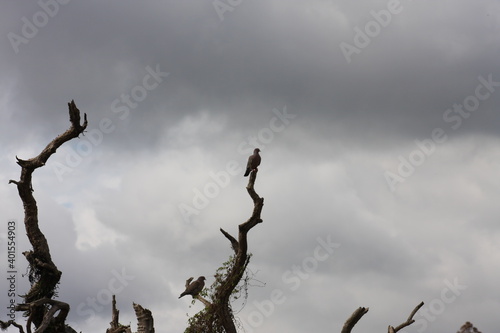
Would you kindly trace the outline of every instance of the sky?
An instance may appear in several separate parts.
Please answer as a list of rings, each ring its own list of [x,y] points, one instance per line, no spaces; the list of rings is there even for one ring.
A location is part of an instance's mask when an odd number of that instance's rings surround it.
[[[89,120],[86,134],[61,146],[44,167],[34,172],[33,186],[39,209],[40,226],[47,238],[55,264],[63,272],[57,298],[71,305],[68,321],[78,332],[104,332],[111,319],[111,295],[115,293],[122,323],[137,328],[132,301],[152,310],[156,332],[184,332],[189,317],[203,308],[186,297],[179,300],[186,278],[204,275],[210,286],[215,272],[233,251],[219,228],[237,236],[237,227],[251,216],[253,204],[245,189],[244,166],[254,147],[260,147],[262,160],[254,190],[266,200],[262,213],[263,222],[249,232],[249,295],[234,303],[234,313],[247,332],[265,333],[340,332],[344,322],[359,306],[370,308],[354,330],[380,332],[402,323],[420,302],[426,303],[415,316],[416,322],[400,332],[455,332],[468,320],[484,333],[498,331],[500,263],[500,180],[495,176],[500,168],[500,69],[500,2],[494,0],[390,1],[267,0],[111,1],[41,0],[36,1],[3,1],[0,5],[0,215],[0,257],[8,259],[8,230],[16,232],[15,273],[10,273],[6,260],[2,260],[0,319],[7,320],[9,301],[21,302],[21,298],[8,296],[11,279],[19,296],[29,290],[23,253],[31,248],[24,231],[22,203],[9,179],[19,180],[20,170],[14,159],[35,157],[50,141],[69,127],[68,104],[72,99]]]

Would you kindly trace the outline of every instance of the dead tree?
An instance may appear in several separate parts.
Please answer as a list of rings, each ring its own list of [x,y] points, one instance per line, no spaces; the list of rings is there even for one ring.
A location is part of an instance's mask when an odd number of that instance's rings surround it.
[[[262,222],[261,216],[264,200],[255,192],[254,187],[257,174],[257,170],[253,170],[250,175],[249,183],[246,188],[253,201],[254,205],[252,216],[245,222],[239,225],[239,235],[237,239],[224,230],[220,229],[224,236],[230,241],[234,254],[234,258],[230,262],[231,265],[228,270],[227,274],[216,274],[215,289],[210,301],[199,295],[195,297],[205,305],[205,309],[196,315],[190,323],[190,325],[185,331],[185,333],[237,333],[237,331],[231,307],[230,300],[231,295],[242,279],[250,258],[248,251],[247,233],[258,224]],[[362,317],[367,313],[369,309],[364,307],[359,307],[345,323],[342,329],[341,333],[350,333],[353,328]],[[395,333],[415,322],[413,318],[417,311],[425,304],[422,302],[414,308],[407,320],[403,323],[396,327],[388,326],[388,333]],[[193,278],[186,280],[186,287],[187,287]]]
[[[342,328],[341,333],[350,333],[353,328],[362,317],[368,312],[369,308],[361,307],[356,310],[353,313],[347,320]],[[413,318],[416,313],[424,304],[424,302],[422,302],[414,308],[405,322],[399,325],[395,329],[392,325],[388,327],[388,333],[395,333],[408,326],[414,323],[415,321]]]
[[[261,213],[263,207],[264,201],[254,190],[254,186],[257,175],[257,170],[253,170],[250,175],[249,181],[246,188],[248,193],[253,201],[254,207],[251,217],[245,222],[238,226],[238,240],[221,228],[220,230],[225,237],[230,241],[234,254],[229,262],[229,265],[224,273],[215,275],[216,280],[213,285],[213,294],[209,296],[211,299],[207,300],[200,295],[196,296],[206,307],[192,319],[185,332],[196,333],[200,332],[211,333],[237,333],[236,326],[230,302],[231,296],[244,276],[250,257],[248,250],[247,234],[253,227],[262,222]]]
[[[132,333],[130,327],[131,326],[126,326],[119,323],[119,311],[116,306],[116,299],[114,294],[112,297],[112,320],[110,324],[110,328],[106,330],[106,333]]]
[[[76,332],[64,323],[70,310],[69,304],[53,299],[58,284],[62,274],[52,260],[48,243],[39,227],[38,218],[38,209],[36,201],[33,195],[32,174],[36,169],[44,166],[52,154],[66,142],[83,134],[88,124],[85,113],[82,124],[79,110],[73,100],[68,104],[71,127],[51,141],[38,156],[25,160],[21,159],[16,156],[17,164],[22,166],[20,180],[12,180],[8,182],[17,185],[18,192],[24,207],[24,224],[28,238],[33,248],[32,250],[23,252],[29,264],[29,280],[32,288],[23,296],[25,302],[14,307],[16,311],[23,311],[27,319],[26,332],[31,333],[31,326],[35,327],[35,333],[55,333]],[[154,333],[153,319],[150,311],[137,304],[133,304],[138,321],[138,333]],[[5,329],[11,325],[17,327],[21,333],[24,333],[23,326],[13,321],[0,322],[0,328]],[[113,318],[111,332],[116,333],[121,332],[118,322],[118,313],[116,313],[116,322]],[[113,305],[116,311],[115,303]]]
[[[18,192],[24,206],[24,223],[27,235],[33,249],[23,253],[29,264],[29,278],[31,285],[30,291],[24,297],[24,303],[17,306],[15,311],[24,311],[28,318],[27,323],[27,331],[31,333],[31,325],[35,325],[37,333],[48,332],[65,332],[64,322],[70,306],[63,302],[52,300],[62,273],[52,261],[48,243],[38,224],[38,210],[36,201],[33,195],[32,175],[35,170],[45,165],[50,156],[64,143],[82,134],[87,125],[86,114],[82,125],[81,122],[80,113],[73,100],[68,105],[71,125],[69,129],[57,137],[45,147],[39,155],[33,158],[25,160],[21,159],[16,156],[17,164],[22,167],[20,181],[12,180],[8,181],[17,185]]]
[[[141,305],[133,303],[133,307],[135,311],[138,322],[138,328],[137,333],[153,333],[156,331],[154,330],[153,317],[151,311],[142,307]],[[110,328],[106,330],[106,333],[132,333],[131,329],[129,325],[126,326],[119,323],[119,311],[116,306],[116,300],[114,294],[112,297],[112,320],[110,323]]]
[[[15,311],[24,311],[27,318],[26,332],[31,333],[31,325],[35,326],[35,333],[55,333],[76,332],[64,323],[70,310],[69,304],[53,299],[62,274],[52,260],[47,240],[39,227],[37,203],[33,195],[32,174],[36,169],[44,166],[49,158],[64,143],[83,134],[87,126],[86,113],[82,125],[80,113],[73,100],[68,105],[71,125],[69,129],[50,142],[37,157],[25,160],[16,157],[17,163],[22,167],[20,181],[11,180],[8,182],[16,185],[24,207],[24,222],[27,235],[33,249],[23,253],[29,264],[29,280],[32,287],[24,297],[24,303],[16,305]],[[263,222],[261,216],[264,200],[253,190],[257,175],[257,170],[253,170],[250,175],[249,182],[246,188],[254,204],[252,215],[248,220],[238,226],[238,240],[221,228],[222,234],[230,241],[234,254],[223,273],[215,275],[216,280],[213,285],[213,293],[208,300],[200,295],[196,296],[206,307],[194,317],[186,331],[190,333],[237,333],[236,326],[230,302],[231,296],[241,282],[250,259],[248,249],[247,234],[256,225]],[[155,333],[152,312],[135,303],[133,307],[138,321],[138,333]],[[111,327],[105,333],[131,333],[130,326],[119,325],[119,311],[117,310],[115,297],[113,295]],[[368,312],[368,308],[358,308],[345,323],[341,333],[349,333],[363,315]],[[396,327],[389,326],[388,333],[395,333],[414,322],[413,316],[423,305],[423,301],[412,312],[406,322]],[[23,326],[13,321],[0,322],[0,329],[5,329],[11,326],[17,327],[20,333],[25,333]]]

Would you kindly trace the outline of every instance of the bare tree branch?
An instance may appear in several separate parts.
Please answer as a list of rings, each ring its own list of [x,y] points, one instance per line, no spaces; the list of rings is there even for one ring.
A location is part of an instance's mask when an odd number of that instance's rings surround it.
[[[10,320],[6,322],[0,321],[0,329],[5,330],[11,325],[18,328],[20,333],[24,333],[24,330],[22,325],[18,324],[14,321],[12,320]]]
[[[341,333],[350,333],[353,328],[362,317],[368,312],[369,308],[360,307],[356,310],[353,313],[350,317],[345,323],[342,329]],[[395,333],[404,328],[414,323],[415,321],[413,318],[417,311],[425,304],[422,302],[415,307],[406,321],[400,325],[395,328],[392,326],[388,326],[388,333]]]
[[[240,281],[248,264],[248,252],[247,233],[256,225],[262,222],[261,215],[264,199],[260,197],[254,190],[254,186],[257,174],[257,170],[253,170],[250,175],[247,190],[254,203],[254,208],[251,217],[245,222],[239,225],[238,250],[236,251],[236,255],[233,266],[230,270],[228,275],[216,294],[217,301],[221,300],[223,315],[223,326],[227,333],[236,333],[236,328],[232,316],[232,312],[230,308],[229,300],[232,292],[236,287]]]
[[[20,181],[11,180],[8,182],[17,185],[18,192],[24,206],[24,222],[28,238],[33,248],[32,251],[23,252],[30,266],[30,272],[29,276],[31,285],[31,289],[24,297],[26,304],[31,304],[28,310],[29,322],[32,321],[37,328],[46,323],[46,308],[43,306],[48,302],[43,302],[39,305],[36,301],[40,300],[51,299],[54,295],[56,287],[59,282],[62,273],[56,267],[51,258],[48,243],[38,224],[38,210],[36,201],[33,195],[32,180],[32,174],[38,168],[44,166],[49,157],[64,143],[78,136],[83,133],[87,126],[87,118],[84,114],[84,122],[81,124],[80,112],[73,101],[68,104],[71,127],[67,130],[58,136],[47,145],[38,156],[27,160],[20,159],[16,155],[17,163],[22,167]],[[64,307],[60,304],[53,304],[53,308],[60,306],[63,312]],[[31,330],[28,324],[27,331]],[[59,315],[55,318],[60,318]]]
[[[16,310],[21,311],[27,311],[30,315],[27,322],[28,322],[27,327],[28,332],[31,332],[31,322],[33,322],[32,317],[34,313],[33,309],[36,309],[42,307],[46,308],[45,305],[50,305],[50,309],[46,311],[40,324],[36,326],[37,328],[35,333],[42,333],[51,325],[55,327],[64,328],[64,323],[67,316],[69,312],[70,308],[69,304],[63,302],[48,298],[43,298],[45,299],[40,299],[27,304],[20,304],[16,306]]]
[[[234,256],[228,263],[226,273],[222,274],[216,273],[215,291],[211,298],[211,303],[205,300],[199,295],[195,297],[205,304],[205,309],[196,316],[195,320],[191,322],[186,332],[194,332],[198,333],[201,330],[206,333],[218,332],[231,333],[237,332],[231,307],[230,300],[232,294],[238,286],[244,275],[251,256],[248,252],[247,234],[253,227],[262,222],[261,215],[264,199],[260,197],[255,191],[254,186],[257,174],[257,169],[251,171],[249,182],[246,188],[254,204],[251,217],[245,222],[238,226],[238,240],[222,229],[219,229],[223,234],[231,243],[232,248],[234,252]]]
[[[199,294],[194,297],[196,299],[197,299],[205,305],[205,307],[208,307],[212,305],[212,303],[211,303],[206,299],[200,295]]]
[[[358,309],[354,311],[352,315],[348,318],[343,327],[341,333],[350,333],[352,329],[357,323],[369,310],[369,308],[361,307],[358,308]]]
[[[411,313],[406,321],[395,328],[393,326],[389,326],[388,328],[388,332],[391,333],[395,333],[404,328],[414,323],[415,321],[413,318],[414,316],[417,312],[424,304],[424,302],[421,302],[420,304],[415,307]]]
[[[238,241],[231,235],[221,228],[220,229],[220,230],[224,235],[231,243],[231,245],[232,249],[236,252],[234,253],[237,254],[239,246]]]

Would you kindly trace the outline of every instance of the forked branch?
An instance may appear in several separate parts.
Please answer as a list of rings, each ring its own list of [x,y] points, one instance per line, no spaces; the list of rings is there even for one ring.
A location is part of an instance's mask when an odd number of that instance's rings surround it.
[[[362,317],[368,312],[369,308],[361,307],[354,311],[352,315],[348,318],[343,327],[341,333],[350,333],[353,328]],[[411,313],[406,321],[395,328],[392,326],[388,326],[388,333],[395,333],[404,328],[414,323],[415,321],[413,318],[417,311],[425,304],[422,302],[415,307]]]
[[[36,201],[33,195],[32,180],[32,174],[37,168],[42,167],[61,145],[83,133],[87,126],[87,118],[84,114],[84,120],[82,125],[80,113],[73,100],[68,104],[71,127],[51,141],[38,156],[25,160],[16,157],[17,163],[22,167],[19,181],[12,180],[8,182],[17,185],[18,192],[24,207],[24,222],[27,235],[34,250],[23,252],[30,266],[29,276],[31,284],[31,290],[24,296],[25,304],[20,305],[18,309],[25,309],[26,314],[36,327],[38,333],[43,332],[50,323],[51,327],[57,323],[58,327],[63,327],[67,312],[65,303],[51,300],[60,279],[61,273],[51,259],[48,243],[38,224],[38,210]],[[47,304],[53,305],[49,311],[47,308]],[[54,317],[55,312],[60,311],[58,315]],[[27,330],[31,330],[28,325]]]
[[[393,326],[389,326],[388,329],[388,333],[395,333],[404,328],[414,323],[415,321],[413,318],[414,316],[417,312],[424,304],[424,302],[422,302],[418,305],[417,305],[411,313],[406,321],[395,328]]]
[[[230,242],[235,255],[228,263],[227,270],[222,274],[217,273],[215,276],[216,280],[214,283],[215,291],[211,298],[211,303],[199,295],[195,297],[204,303],[205,309],[198,314],[187,329],[186,332],[199,332],[212,333],[216,332],[233,333],[237,332],[232,311],[230,302],[231,296],[238,286],[244,275],[251,256],[248,252],[247,234],[253,227],[262,222],[261,215],[264,199],[260,197],[254,190],[254,186],[257,174],[256,169],[251,172],[248,184],[246,188],[254,204],[251,217],[245,222],[238,226],[239,233],[237,239],[221,228],[220,231]],[[187,280],[186,287],[192,281]]]
[[[32,302],[28,304],[21,304],[16,307],[16,310],[21,311],[27,311],[30,315],[27,322],[27,329],[28,333],[32,332],[31,331],[31,323],[33,322],[32,317],[35,312],[34,309],[39,309],[37,308],[43,307],[47,309],[40,324],[36,326],[35,333],[42,333],[46,331],[49,326],[63,328],[65,320],[68,314],[70,309],[69,304],[63,302],[48,298],[44,298]],[[50,304],[50,308],[46,306]]]

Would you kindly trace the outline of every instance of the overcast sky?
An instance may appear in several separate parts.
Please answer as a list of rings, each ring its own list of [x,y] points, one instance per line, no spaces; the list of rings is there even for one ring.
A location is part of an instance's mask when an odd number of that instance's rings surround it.
[[[354,329],[360,332],[382,332],[405,321],[413,308],[423,300],[425,304],[405,332],[455,332],[468,320],[485,333],[498,331],[500,304],[500,207],[500,115],[500,2],[496,0],[395,1],[283,0],[96,1],[43,0],[37,1],[3,1],[0,7],[0,158],[1,258],[7,258],[7,221],[17,221],[17,293],[24,294],[28,289],[23,252],[30,248],[24,232],[22,203],[9,179],[19,179],[20,169],[14,157],[32,158],[69,126],[67,103],[72,100],[88,116],[87,134],[63,145],[34,176],[34,194],[39,204],[40,226],[48,239],[53,259],[63,273],[58,298],[72,306],[68,321],[79,332],[104,332],[111,319],[110,293],[116,293],[122,323],[136,325],[132,301],[153,311],[156,332],[184,332],[189,317],[203,308],[198,302],[191,306],[189,297],[177,299],[187,278],[205,275],[210,286],[215,271],[231,254],[230,242],[218,231],[221,227],[236,237],[238,225],[250,217],[253,205],[245,189],[244,167],[253,147],[261,148],[262,161],[255,188],[264,199],[263,222],[249,232],[251,286],[246,304],[236,303],[234,309],[247,332],[266,333],[339,332],[346,319],[360,306],[371,308]],[[1,279],[1,320],[7,320],[7,279]]]

